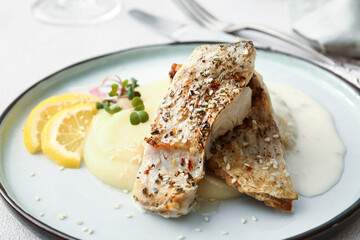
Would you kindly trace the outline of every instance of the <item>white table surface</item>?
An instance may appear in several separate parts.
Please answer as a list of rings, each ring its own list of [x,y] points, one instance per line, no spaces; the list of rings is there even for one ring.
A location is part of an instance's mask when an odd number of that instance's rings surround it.
[[[30,86],[41,79],[62,68],[82,60],[99,55],[132,47],[171,42],[170,40],[157,34],[128,16],[127,11],[135,7],[151,12],[159,16],[183,22],[190,22],[176,7],[171,1],[159,0],[133,0],[123,0],[123,10],[118,16],[101,24],[85,26],[55,26],[42,23],[34,19],[30,10],[34,1],[9,1],[1,0],[0,6],[0,113],[20,94]],[[249,22],[265,24],[281,31],[291,33],[289,11],[286,0],[254,0],[230,1],[203,0],[200,2],[206,2],[209,9],[215,10],[219,17],[229,21],[238,22]],[[21,239],[28,240],[45,238],[30,230],[24,226],[11,214],[4,201],[0,201],[0,239]],[[360,239],[360,216],[358,216],[343,229],[337,232],[331,239]],[[285,45],[277,44],[282,49],[288,49]]]

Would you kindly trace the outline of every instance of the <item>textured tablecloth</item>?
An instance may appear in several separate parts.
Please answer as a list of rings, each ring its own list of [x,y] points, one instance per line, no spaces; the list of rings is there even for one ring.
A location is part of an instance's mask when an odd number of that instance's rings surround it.
[[[176,7],[171,1],[160,0],[152,1],[141,0],[133,1],[123,1],[123,9],[120,15],[109,21],[100,24],[88,26],[74,26],[70,27],[49,25],[39,22],[33,18],[30,10],[34,1],[9,1],[1,0],[0,6],[0,113],[22,92],[37,81],[58,70],[74,63],[91,57],[132,47],[171,42],[167,38],[160,36],[137,22],[128,16],[127,10],[131,8],[136,7],[152,12],[157,15],[182,22],[190,22]],[[209,9],[216,9],[218,16],[230,21],[245,21],[265,24],[282,31],[290,33],[290,25],[287,2],[283,0],[258,0],[226,1],[206,0]],[[0,200],[0,239],[13,239],[30,240],[43,238],[24,226],[11,214],[4,201]],[[360,216],[357,216],[351,223],[334,235],[332,239],[360,239]],[[284,49],[285,45],[279,47]]]

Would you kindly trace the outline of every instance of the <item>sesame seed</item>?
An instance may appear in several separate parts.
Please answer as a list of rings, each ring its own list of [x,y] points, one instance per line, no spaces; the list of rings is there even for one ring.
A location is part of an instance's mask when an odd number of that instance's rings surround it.
[[[84,227],[82,230],[85,232],[86,232],[90,229],[88,227]]]
[[[224,162],[227,162],[227,156],[224,156],[223,158]]]
[[[182,240],[186,238],[182,235],[180,235],[176,238],[179,240]]]
[[[254,216],[251,217],[253,221],[257,221],[257,218]]]
[[[78,225],[82,225],[83,223],[84,222],[80,220],[75,223]]]
[[[255,156],[259,159],[261,159],[263,157],[260,155]]]
[[[127,194],[129,191],[126,189],[121,190],[123,191],[123,193]]]
[[[269,167],[264,167],[261,169],[265,170],[269,169]]]
[[[201,229],[199,228],[195,228],[194,231],[199,232],[201,232]]]
[[[231,181],[231,183],[235,183],[236,181],[236,179],[234,177]]]
[[[180,141],[185,144],[186,142],[187,144],[187,139],[184,138]]]
[[[248,221],[244,218],[241,218],[241,223],[244,224]]]
[[[255,125],[257,125],[257,121],[256,120],[252,120],[252,123]]]
[[[229,162],[226,166],[226,170],[230,170],[230,165]]]
[[[90,235],[94,233],[94,230],[91,228],[89,228],[88,232]]]
[[[209,95],[212,95],[214,91],[212,90],[210,90]]]
[[[273,168],[277,169],[279,167],[275,164],[274,163]]]
[[[207,199],[211,202],[213,202],[217,200],[213,198],[209,198],[211,199]]]
[[[42,218],[44,216],[44,212],[40,212],[39,216],[40,215]]]
[[[233,92],[235,93],[239,93],[240,90],[238,89],[234,89]]]
[[[270,138],[268,137],[263,140],[266,142],[270,142]]]
[[[244,142],[241,144],[245,147],[249,145],[249,143],[248,142]]]
[[[36,201],[40,201],[40,197],[36,196],[35,199]]]
[[[60,169],[58,170],[63,171],[64,169],[64,167],[62,166],[58,168]]]
[[[29,177],[32,177],[36,175],[35,172],[31,172],[29,175],[31,176]]]
[[[127,218],[131,218],[134,217],[130,214],[127,214],[126,216]]]
[[[221,231],[221,234],[224,235],[228,235],[230,233],[226,231]]]
[[[204,217],[205,222],[209,222],[209,217],[207,216]]]
[[[114,205],[113,208],[115,209],[119,209],[121,205],[122,204],[118,203]]]
[[[279,134],[274,134],[273,137],[274,139],[278,139],[280,137]]]
[[[58,217],[59,220],[63,220],[68,216],[65,214],[60,214]]]
[[[261,159],[259,159],[259,163],[262,164],[263,162],[263,160]]]

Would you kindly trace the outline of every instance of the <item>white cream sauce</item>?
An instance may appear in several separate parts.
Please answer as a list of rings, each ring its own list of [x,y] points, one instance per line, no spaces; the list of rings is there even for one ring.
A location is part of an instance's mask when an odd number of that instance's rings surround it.
[[[327,110],[311,97],[299,90],[283,84],[275,83],[268,84],[272,100],[274,111],[281,117],[285,117],[289,125],[290,145],[287,149],[285,158],[294,188],[299,195],[310,197],[321,194],[327,191],[336,184],[339,180],[343,171],[343,159],[345,151],[345,147],[339,138],[333,120]],[[286,109],[288,105],[290,114]]]

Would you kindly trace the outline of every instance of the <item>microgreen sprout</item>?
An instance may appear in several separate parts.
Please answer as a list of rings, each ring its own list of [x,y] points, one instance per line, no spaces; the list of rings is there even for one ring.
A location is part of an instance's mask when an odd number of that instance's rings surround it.
[[[135,90],[139,86],[135,78],[130,78],[130,81],[127,79],[123,81],[121,79],[118,75],[110,75],[103,80],[102,84],[91,89],[89,93],[96,95],[103,100],[100,102],[96,102],[95,105],[97,109],[103,109],[107,112],[111,114],[117,113],[124,109],[132,109],[135,111],[130,114],[130,120],[131,124],[136,125],[147,122],[149,120],[149,116],[145,109],[145,108],[140,92]],[[125,98],[131,100],[132,107],[127,107],[119,105],[119,100]],[[109,91],[106,95],[104,91]],[[107,83],[109,82],[113,83],[110,85]]]

